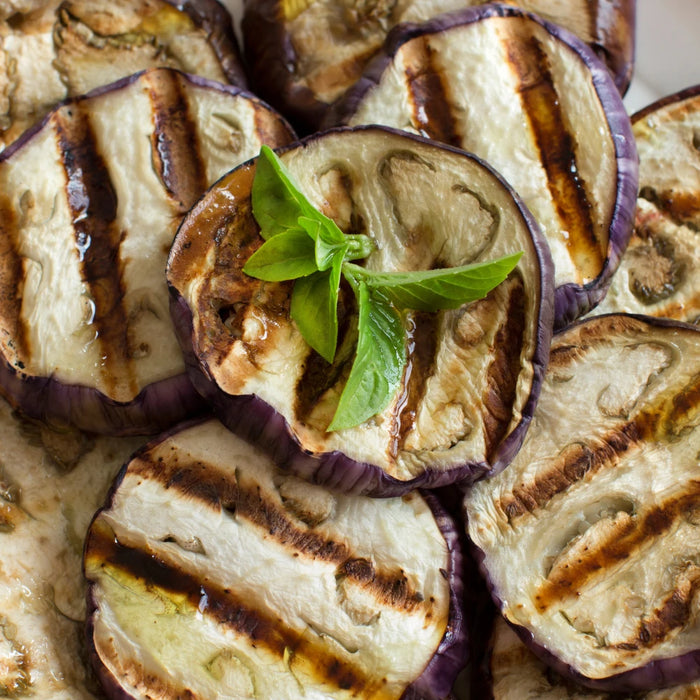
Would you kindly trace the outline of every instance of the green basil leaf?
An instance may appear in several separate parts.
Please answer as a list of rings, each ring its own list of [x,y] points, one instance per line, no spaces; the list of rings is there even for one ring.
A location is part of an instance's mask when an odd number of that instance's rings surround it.
[[[298,221],[299,225],[315,243],[315,256],[316,264],[319,270],[327,270],[333,265],[334,259],[340,256],[342,261],[344,258],[347,247],[346,237],[332,221],[337,233],[331,228],[327,227],[321,219],[301,216]]]
[[[325,271],[318,271],[295,282],[291,300],[290,314],[307,343],[328,362],[332,362],[336,351],[338,332],[337,307],[342,261],[339,257],[337,264]]]
[[[263,145],[257,160],[251,195],[253,215],[261,229],[262,238],[268,239],[290,229],[298,229],[298,220],[301,215],[313,218],[320,214],[308,201],[294,181],[291,175],[274,152],[267,146]]]
[[[406,362],[405,333],[402,319],[395,308],[380,290],[372,288],[360,279],[353,287],[358,300],[358,340],[355,358],[347,381],[339,400],[337,408],[328,430],[334,431],[357,426],[383,410],[397,391],[401,381]]]
[[[398,307],[430,312],[442,309],[456,308],[464,304],[481,298],[506,279],[523,254],[517,253],[490,261],[457,267],[413,272],[375,272],[353,265],[354,273],[363,279],[370,287],[381,289],[390,301]]]
[[[267,281],[281,281],[295,279],[309,275],[317,271],[314,249],[314,243],[303,230],[289,230],[271,237],[254,253],[247,260],[243,268],[243,272],[253,277]]]

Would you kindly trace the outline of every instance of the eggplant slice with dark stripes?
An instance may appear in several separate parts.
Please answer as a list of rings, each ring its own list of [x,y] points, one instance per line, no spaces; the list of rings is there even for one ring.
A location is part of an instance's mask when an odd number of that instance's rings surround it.
[[[697,604],[700,581],[700,552],[698,455],[700,451],[700,329],[668,320],[622,314],[593,317],[556,335],[537,410],[520,452],[504,472],[473,485],[465,499],[468,533],[479,554],[482,567],[501,612],[539,657],[564,675],[593,689],[629,693],[695,681],[700,678],[700,621]]]
[[[479,694],[471,696],[483,700],[522,700],[526,697],[541,700],[621,700],[630,696],[590,689],[574,683],[555,672],[538,658],[523,642],[503,618],[499,617],[495,623],[487,654],[488,660],[486,687],[479,687]],[[634,700],[693,700],[700,697],[700,682],[696,682],[634,694]]]
[[[189,382],[170,318],[165,271],[167,254],[181,217],[212,182],[235,163],[243,162],[259,152],[261,144],[280,145],[293,139],[289,127],[273,110],[239,89],[165,69],[154,69],[120,81],[83,98],[77,98],[52,111],[45,121],[0,154],[0,387],[13,404],[32,417],[55,423],[69,423],[87,431],[117,434],[155,433],[201,408],[201,401]]]
[[[84,632],[86,611],[82,559],[83,540],[95,511],[103,504],[109,487],[122,466],[142,441],[136,438],[90,437],[73,430],[53,431],[43,424],[27,421],[17,415],[4,400],[0,399],[0,444],[3,450],[0,465],[0,697],[60,700],[93,700],[101,695],[87,659]]]
[[[84,560],[90,610],[88,640],[96,669],[110,698],[299,698],[445,698],[464,661],[465,637],[460,603],[462,590],[461,553],[456,525],[433,497],[416,492],[392,500],[337,494],[280,472],[265,454],[236,436],[216,420],[186,426],[146,446],[131,459],[117,479],[107,504],[95,517],[86,540]]]
[[[242,26],[245,53],[255,91],[289,116],[301,131],[317,129],[330,105],[359,79],[368,61],[378,52],[391,29],[401,23],[427,21],[443,13],[485,4],[483,0],[382,0],[371,2],[364,0],[245,0]],[[550,0],[521,0],[518,5],[572,31],[590,46],[607,65],[620,92],[624,93],[630,81],[634,56],[635,0],[569,0],[557,3]]]
[[[604,300],[596,309],[595,313],[629,312],[675,319],[696,324],[700,323],[700,84],[656,101],[631,117],[640,161],[639,194],[632,236]]]
[[[326,124],[379,124],[406,129],[477,154],[502,174],[522,198],[539,223],[551,247],[555,268],[555,328],[564,327],[601,301],[630,235],[637,192],[638,163],[630,122],[619,93],[604,66],[583,42],[557,26],[508,5],[491,4],[441,16],[427,23],[400,27],[389,38],[381,54],[369,65],[362,79],[336,104]]]
[[[317,134],[284,151],[280,157],[308,198],[346,232],[368,234],[377,246],[364,264],[377,270],[424,270],[490,260],[522,250],[523,256],[511,276],[484,299],[451,311],[410,313],[404,323],[412,329],[407,366],[400,386],[386,410],[357,427],[327,432],[354,356],[356,306],[351,292],[344,293],[340,303],[338,354],[330,364],[308,346],[290,318],[291,282],[264,283],[241,272],[243,264],[263,242],[251,211],[250,194],[255,162],[244,164],[221,179],[186,216],[173,243],[167,269],[173,316],[193,382],[232,430],[270,451],[278,463],[304,477],[340,490],[394,496],[420,486],[432,487],[471,479],[502,469],[516,452],[532,415],[547,357],[552,329],[552,268],[548,247],[526,209],[503,181],[480,161],[463,152],[394,129],[366,127]]]
[[[77,96],[137,72],[154,67],[168,67],[245,88],[246,82],[230,15],[216,0],[67,0],[60,2],[48,0],[39,7],[29,7],[26,13],[16,12],[0,21],[0,148],[8,145],[27,128],[37,122],[58,103],[67,97]]]

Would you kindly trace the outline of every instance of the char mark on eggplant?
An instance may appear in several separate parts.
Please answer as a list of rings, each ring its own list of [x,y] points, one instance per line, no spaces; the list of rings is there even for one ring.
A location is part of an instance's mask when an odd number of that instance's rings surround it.
[[[94,306],[93,322],[97,341],[102,346],[104,361],[100,367],[104,382],[114,391],[113,377],[126,377],[131,392],[137,393],[136,381],[131,365],[128,332],[128,315],[123,305],[125,290],[123,279],[123,261],[119,251],[125,234],[116,226],[118,200],[107,165],[99,151],[88,113],[83,110],[80,101],[70,106],[59,109],[51,117],[66,176],[66,199],[70,213],[81,272],[87,294]]]
[[[166,190],[177,204],[178,210],[183,216],[207,187],[206,171],[198,141],[197,127],[179,74],[171,72],[154,72],[147,75],[147,84],[150,98],[153,108],[154,129],[151,136],[154,165]]]
[[[585,279],[594,279],[603,267],[608,239],[601,240],[598,234],[588,193],[590,189],[582,179],[577,163],[577,140],[563,113],[556,86],[548,64],[550,59],[530,27],[516,26],[512,31],[504,28],[500,36],[508,61],[518,80],[516,89],[520,96],[524,115],[527,119],[547,177],[547,184],[563,230],[568,232],[567,245],[573,261]]]

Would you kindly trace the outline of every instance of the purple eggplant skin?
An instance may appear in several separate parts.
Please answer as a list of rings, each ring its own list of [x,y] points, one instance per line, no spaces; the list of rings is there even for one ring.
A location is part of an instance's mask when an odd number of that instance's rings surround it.
[[[522,410],[519,422],[501,442],[489,462],[470,462],[448,470],[427,469],[421,474],[407,481],[393,477],[376,464],[356,461],[340,451],[313,453],[303,448],[293,433],[286,419],[269,404],[255,395],[230,395],[221,389],[197,356],[193,344],[194,329],[192,311],[173,283],[169,280],[171,318],[182,350],[187,372],[193,385],[213,409],[219,420],[233,432],[264,449],[280,467],[314,483],[342,492],[393,498],[416,488],[430,489],[457,484],[468,484],[504,469],[518,452],[533,416],[548,361],[554,313],[554,268],[549,248],[533,216],[507,183],[480,158],[464,153],[488,169],[514,197],[520,212],[533,233],[534,249],[540,264],[539,287],[542,291],[537,328],[537,348],[532,358],[534,372],[530,394]],[[399,129],[371,126],[354,127],[351,131],[382,129],[389,134],[407,135]],[[308,144],[320,135],[315,134],[278,150],[279,153]],[[410,135],[411,139],[426,143],[434,143],[420,136]],[[254,159],[237,167],[251,169]],[[346,131],[343,126],[320,134]],[[443,145],[446,150],[460,150]],[[171,248],[171,257],[178,252]]]
[[[603,298],[631,236],[636,205],[639,171],[639,162],[630,119],[619,91],[607,68],[590,47],[568,30],[514,6],[496,3],[488,3],[452,13],[447,13],[425,23],[408,23],[396,26],[388,35],[381,53],[371,60],[361,79],[330,107],[322,124],[322,129],[347,124],[367,94],[376,87],[402,44],[414,38],[446,31],[453,27],[480,21],[493,17],[528,17],[542,26],[553,36],[569,46],[590,71],[594,88],[605,111],[609,129],[613,137],[618,174],[612,215],[608,230],[609,237],[605,262],[598,276],[586,284],[563,283],[555,289],[554,331],[564,328],[596,306]]]
[[[464,530],[461,519],[455,516],[449,504],[451,496],[446,494],[448,501],[443,503],[443,495],[432,492],[421,491],[421,496],[425,499],[444,538],[448,554],[448,568],[441,572],[448,583],[450,594],[449,611],[445,633],[434,655],[419,677],[408,686],[402,696],[402,700],[453,700],[452,689],[459,673],[464,670],[469,660],[469,630],[465,616],[464,600],[473,583],[471,579],[477,573],[466,563]],[[88,660],[98,679],[106,696],[112,700],[134,700],[134,696],[128,693],[115,677],[107,671],[96,652],[93,641],[94,626],[93,619],[97,604],[94,593],[94,584],[88,584],[86,596],[87,608],[85,631]],[[165,431],[145,444],[122,467],[111,486],[102,508],[93,517],[93,522],[103,510],[109,509],[131,461],[151,448],[186,427],[193,426],[207,419],[205,416],[188,420]]]
[[[533,633],[525,627],[506,619],[508,624],[528,648],[548,666],[565,678],[581,686],[597,691],[615,694],[643,693],[652,690],[669,688],[695,682],[700,678],[700,650],[695,650],[673,657],[657,659],[639,667],[603,678],[591,678],[578,671],[575,666],[564,662],[541,644],[535,641]],[[474,560],[497,611],[501,611],[506,607],[505,602],[490,577],[485,561],[486,555],[471,539],[468,546],[468,552]],[[652,327],[687,328],[697,332],[697,326],[671,319],[633,314],[618,314],[632,319],[636,319]],[[477,679],[478,687],[482,689],[488,688],[488,673]],[[465,509],[463,513],[465,525],[468,529],[468,516]],[[577,321],[574,325],[578,326],[586,323],[586,319]],[[617,314],[608,314],[611,318]],[[490,697],[487,693],[482,697]]]
[[[196,25],[201,27],[207,32],[209,41],[213,48],[221,64],[222,70],[231,84],[244,89],[248,89],[248,80],[236,35],[234,29],[231,14],[216,0],[167,0],[174,6],[188,15]]]
[[[171,377],[148,385],[130,402],[117,402],[92,387],[63,383],[51,377],[24,376],[4,361],[0,366],[0,392],[12,406],[28,417],[59,427],[66,424],[79,426],[84,432],[120,436],[132,436],[154,434],[181,420],[186,416],[195,416],[203,414],[208,410],[208,405],[194,389],[186,373]]]

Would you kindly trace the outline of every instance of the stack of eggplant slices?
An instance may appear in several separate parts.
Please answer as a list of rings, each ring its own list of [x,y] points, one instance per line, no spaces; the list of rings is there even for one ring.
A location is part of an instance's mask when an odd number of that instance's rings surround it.
[[[700,682],[700,86],[664,98],[629,118],[622,101],[634,68],[635,0],[524,0],[521,4],[450,0],[249,0],[224,6],[213,0],[3,0],[0,8],[0,697],[57,700],[108,699],[197,700],[699,698]]]

